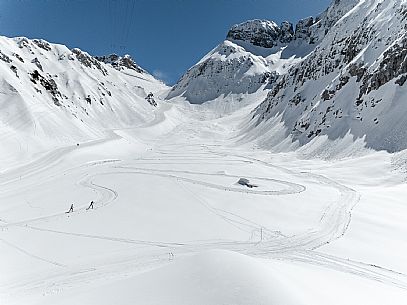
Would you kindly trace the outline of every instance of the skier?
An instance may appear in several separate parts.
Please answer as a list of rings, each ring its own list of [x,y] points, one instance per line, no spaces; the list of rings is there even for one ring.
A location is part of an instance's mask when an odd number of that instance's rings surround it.
[[[90,204],[86,210],[93,209],[94,209],[94,201],[91,201]]]
[[[65,213],[70,213],[74,211],[74,206],[72,203],[68,212]]]

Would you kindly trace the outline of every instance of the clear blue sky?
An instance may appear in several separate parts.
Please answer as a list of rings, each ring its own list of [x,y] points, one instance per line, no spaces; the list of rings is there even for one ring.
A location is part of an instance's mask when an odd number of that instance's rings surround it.
[[[0,34],[8,37],[21,36],[32,38],[42,38],[51,42],[62,43],[70,48],[78,47],[94,55],[101,55],[112,53],[132,55],[139,65],[158,76],[168,83],[173,83],[190,67],[215,46],[224,39],[229,28],[234,24],[253,18],[274,20],[278,23],[285,20],[293,22],[308,16],[315,16],[326,8],[332,0],[0,0]]]

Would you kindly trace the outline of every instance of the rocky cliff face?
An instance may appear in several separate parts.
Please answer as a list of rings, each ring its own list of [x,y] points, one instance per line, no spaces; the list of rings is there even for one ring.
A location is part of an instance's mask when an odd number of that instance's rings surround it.
[[[304,145],[322,135],[333,141],[350,135],[355,139],[363,139],[368,147],[379,150],[384,149],[392,152],[407,148],[406,120],[407,106],[402,102],[407,96],[406,82],[407,78],[407,45],[406,41],[407,15],[406,0],[371,0],[361,1],[356,7],[354,1],[346,0],[336,0],[311,29],[311,37],[327,25],[331,27],[321,41],[307,58],[294,66],[276,82],[267,99],[255,110],[253,119],[257,125],[273,121],[276,116],[280,116],[285,128],[285,136],[291,137],[292,141]]]
[[[294,27],[292,23],[285,21],[279,26],[274,22],[266,20],[250,20],[233,26],[229,31],[227,35],[227,39],[240,45],[240,42],[249,43],[255,46],[264,48],[283,47],[288,45],[293,42],[297,45],[301,43],[312,44],[317,44],[323,38],[333,25],[357,4],[360,0],[334,0],[328,9],[315,18],[308,17],[298,21]]]
[[[235,25],[231,28],[227,34],[227,39],[231,41],[242,41],[247,42],[255,46],[266,48],[272,48],[278,45],[290,42],[294,36],[293,25],[288,22],[284,22],[280,27],[272,21],[264,20],[252,20],[239,24]]]
[[[275,22],[266,20],[252,20],[233,26],[229,31],[227,35],[227,39],[239,45],[245,46],[248,44],[259,47],[264,48],[284,47],[295,41],[299,41],[296,43],[315,43],[310,38],[312,34],[312,27],[315,23],[314,17],[309,17],[298,21],[294,28],[293,24],[287,21],[283,22],[279,27]]]
[[[110,65],[116,69],[116,70],[121,71],[125,69],[130,69],[135,71],[139,73],[147,73],[147,72],[137,65],[133,58],[129,55],[125,55],[122,57],[115,54],[109,54],[111,55],[103,56],[95,56],[95,59],[106,64]]]

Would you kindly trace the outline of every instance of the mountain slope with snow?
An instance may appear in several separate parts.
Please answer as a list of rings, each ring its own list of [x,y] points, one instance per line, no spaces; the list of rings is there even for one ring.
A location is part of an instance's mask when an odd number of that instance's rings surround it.
[[[327,141],[335,141],[345,138],[353,138],[352,141],[363,141],[368,148],[393,152],[407,148],[407,138],[406,133],[407,121],[404,115],[407,111],[406,106],[403,102],[407,94],[405,83],[407,76],[406,64],[407,6],[404,0],[368,0],[360,2],[333,25],[319,44],[302,62],[295,65],[275,83],[267,99],[254,111],[252,123],[255,127],[250,132],[255,135],[257,129],[262,143],[267,143],[267,137],[262,136],[260,130],[273,129],[280,121],[284,127],[279,129],[280,138],[290,137],[296,147],[310,143],[311,150],[319,150]],[[349,1],[335,1],[327,12],[346,6]]]
[[[246,51],[241,47],[229,41],[225,41],[206,56],[196,65],[187,72],[172,89],[167,98],[169,99],[181,95],[186,98],[189,102],[198,104],[207,101],[213,100],[223,94],[225,96],[232,93],[236,94],[243,93],[253,93],[266,83],[271,74],[270,74],[265,60]]]
[[[110,55],[94,57],[82,51],[38,40],[0,38],[0,281],[0,305],[175,305],[260,305],[362,305],[407,305],[407,225],[406,150],[399,154],[365,150],[366,143],[377,149],[397,150],[404,146],[402,126],[405,121],[406,46],[404,29],[407,17],[406,0],[334,0],[329,8],[316,18],[305,18],[295,25],[285,22],[279,26],[271,21],[253,20],[231,27],[226,40],[190,69],[172,89],[152,77],[129,56]],[[317,158],[303,158],[303,154],[315,156],[352,156],[328,161]],[[356,156],[355,149],[363,150],[363,154]]]
[[[149,93],[157,93],[166,89],[166,86],[138,67],[130,57],[118,58],[101,61],[78,49],[69,50],[65,46],[52,44],[42,40],[31,40],[24,38],[11,38],[0,37],[0,135],[2,139],[0,150],[0,160],[11,162],[24,156],[28,157],[37,152],[60,145],[73,144],[102,137],[107,129],[131,126],[151,120],[154,116],[155,100],[148,97]]]
[[[267,20],[251,20],[235,25],[228,31],[226,40],[210,52],[195,65],[189,69],[173,87],[166,99],[182,96],[191,103],[199,104],[217,99],[223,99],[227,102],[232,95],[249,94],[270,87],[280,75],[284,75],[291,66],[299,62],[309,54],[318,44],[333,25],[351,8],[356,5],[357,0],[344,0],[340,2],[335,1],[332,6],[315,19],[311,17],[299,21],[295,26],[289,22],[285,21],[279,27],[275,22]]]

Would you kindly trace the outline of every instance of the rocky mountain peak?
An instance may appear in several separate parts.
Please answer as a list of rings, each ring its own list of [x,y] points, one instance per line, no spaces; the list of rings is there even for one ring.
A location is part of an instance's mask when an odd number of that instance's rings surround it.
[[[178,96],[182,96],[192,103],[201,103],[232,94],[253,93],[269,81],[271,87],[278,77],[286,73],[292,65],[301,61],[316,48],[335,23],[354,7],[358,0],[334,0],[329,8],[316,18],[310,17],[305,18],[294,24],[288,21],[284,21],[279,26],[275,21],[257,19],[248,21],[235,25],[228,31],[226,40],[201,59],[197,64],[187,71],[172,89],[168,95],[168,99]]]
[[[271,48],[277,45],[280,41],[282,37],[289,36],[290,25],[287,21],[284,25],[284,29],[287,30],[287,33],[282,33],[282,30],[275,22],[267,20],[257,20],[250,20],[233,26],[229,31],[227,35],[227,39],[231,41],[242,41],[251,43],[253,45],[266,48]]]
[[[120,56],[116,54],[109,54],[111,55],[103,56],[96,56],[95,58],[99,61],[110,65],[114,68],[119,71],[123,70],[124,68],[131,69],[139,73],[145,73],[145,69],[144,71],[140,66],[138,66],[131,56],[127,54],[123,56]]]
[[[238,44],[242,42],[247,44],[248,43],[257,47],[270,48],[281,45],[283,46],[295,41],[308,44],[315,44],[321,40],[335,23],[360,2],[357,0],[334,0],[329,7],[325,11],[315,18],[309,17],[299,20],[295,26],[290,22],[284,20],[279,27],[274,21],[254,19],[233,26],[227,34],[227,39]]]
[[[287,21],[283,21],[280,27],[280,41],[283,43],[288,43],[293,39],[294,35],[294,33],[293,24]]]
[[[308,17],[298,21],[295,28],[295,39],[299,39],[308,41],[308,42],[312,43],[313,42],[308,40],[311,35],[310,27],[314,24],[314,18],[312,17]]]

